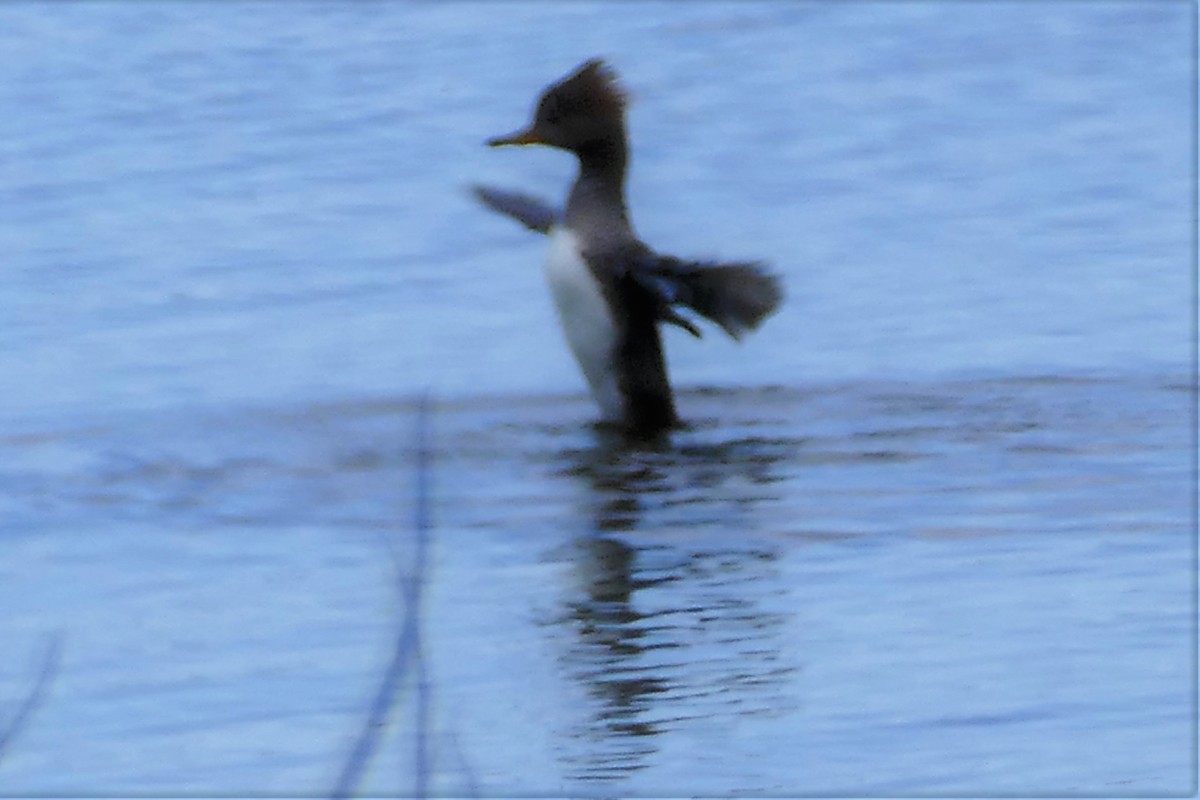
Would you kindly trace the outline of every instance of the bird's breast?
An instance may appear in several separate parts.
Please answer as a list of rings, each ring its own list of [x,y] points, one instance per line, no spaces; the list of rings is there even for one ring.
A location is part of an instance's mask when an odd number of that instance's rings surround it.
[[[558,315],[569,345],[606,417],[619,420],[623,412],[623,401],[619,391],[614,360],[618,336],[617,326],[602,287],[583,257],[577,237],[567,228],[557,227],[551,231],[546,266],[546,274]]]

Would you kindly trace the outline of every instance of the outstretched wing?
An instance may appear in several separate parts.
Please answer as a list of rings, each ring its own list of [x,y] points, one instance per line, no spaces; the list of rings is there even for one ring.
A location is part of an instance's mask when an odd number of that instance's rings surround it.
[[[764,319],[776,311],[784,297],[781,281],[760,262],[734,262],[728,263],[686,260],[656,253],[640,241],[633,240],[605,254],[605,258],[593,260],[608,264],[608,269],[618,276],[627,274],[656,301],[658,319],[681,328],[700,338],[701,332],[692,321],[678,313],[673,306],[686,307],[717,324],[736,340],[759,326]],[[562,221],[561,210],[528,194],[475,184],[472,192],[486,207],[516,220],[530,230],[545,234]]]
[[[780,279],[759,262],[735,262],[729,263],[688,261],[647,251],[633,272],[635,279],[645,288],[661,299],[668,313],[681,320],[669,306],[680,305],[691,309],[720,326],[735,340],[758,327],[765,318],[776,310],[784,298]],[[680,326],[698,335],[696,329],[689,324]],[[663,319],[674,324],[680,323],[664,315]]]
[[[551,205],[537,198],[518,192],[509,191],[476,184],[472,189],[474,194],[484,205],[497,212],[513,218],[529,229],[543,234],[548,233],[551,228],[561,220],[561,212]]]
[[[698,338],[702,338],[702,332],[692,321],[678,313],[672,306],[677,300],[674,282],[659,279],[655,266],[660,257],[641,241],[630,237],[625,241],[601,250],[593,250],[585,253],[585,260],[603,283],[606,275],[633,288],[644,308],[652,311],[653,319],[677,326]]]

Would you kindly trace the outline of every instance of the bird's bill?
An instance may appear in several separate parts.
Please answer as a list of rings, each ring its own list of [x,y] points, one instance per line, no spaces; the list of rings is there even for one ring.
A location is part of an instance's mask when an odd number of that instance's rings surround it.
[[[533,127],[514,133],[505,136],[497,137],[487,140],[486,144],[491,147],[509,146],[513,145],[518,146],[546,144],[546,141]]]

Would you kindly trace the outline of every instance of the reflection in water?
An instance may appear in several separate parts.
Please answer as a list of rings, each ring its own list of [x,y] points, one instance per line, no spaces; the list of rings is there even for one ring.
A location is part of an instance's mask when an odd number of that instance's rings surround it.
[[[1197,396],[1187,374],[1136,379],[1019,378],[940,384],[859,383],[815,389],[740,390],[684,396],[688,409],[714,420],[678,435],[671,448],[632,450],[581,430],[585,398],[441,403],[436,419],[434,588],[425,624],[440,699],[430,718],[431,790],[464,796],[494,793],[651,796],[680,791],[733,795],[919,793],[958,796],[1131,786],[1146,794],[1181,793],[1186,785],[1189,681],[1189,515],[1195,484],[1188,426]],[[395,533],[399,505],[413,481],[409,404],[356,402],[296,409],[137,412],[106,428],[55,427],[1,437],[0,506],[12,557],[0,586],[19,636],[28,626],[131,619],[153,601],[155,630],[187,634],[177,643],[212,655],[213,680],[198,681],[194,661],[160,647],[131,675],[119,655],[144,650],[145,626],[109,625],[106,636],[73,638],[72,698],[37,716],[38,735],[21,738],[22,757],[53,765],[64,743],[82,756],[69,777],[131,796],[151,778],[129,752],[165,747],[181,755],[160,770],[159,795],[179,789],[188,768],[193,794],[228,794],[230,783],[293,795],[342,755],[319,730],[358,726],[371,669],[393,630],[377,602],[391,575],[377,536],[391,540],[400,566],[414,543]],[[375,793],[410,792],[415,714],[401,712],[371,780]],[[17,774],[14,760],[3,774],[23,797],[64,793],[53,769]],[[145,709],[116,738],[105,735],[114,702]],[[1095,760],[1115,742],[1128,742],[1123,759]],[[275,756],[253,750],[274,734]],[[196,628],[197,599],[211,623]],[[1048,745],[1075,761],[1044,758]]]
[[[792,704],[783,695],[784,681],[796,668],[783,663],[777,642],[786,616],[768,609],[765,603],[781,593],[772,569],[777,553],[750,538],[749,513],[757,503],[773,497],[774,466],[795,446],[778,442],[740,440],[705,446],[638,448],[614,439],[600,438],[595,447],[563,453],[564,473],[581,482],[592,530],[575,542],[580,583],[561,620],[575,631],[562,660],[569,674],[594,702],[591,716],[573,736],[588,743],[581,759],[568,758],[568,773],[577,780],[616,780],[647,766],[658,747],[657,738],[686,725],[736,726],[738,716],[784,711]],[[655,590],[671,583],[670,592]]]
[[[578,636],[579,649],[570,656],[574,677],[582,683],[598,709],[589,731],[592,738],[646,737],[660,732],[656,726],[643,718],[641,712],[654,695],[667,691],[663,678],[620,668],[624,664],[634,664],[654,643],[647,638],[646,619],[633,607],[635,550],[616,538],[595,537],[579,541],[580,562],[587,574],[584,586],[586,595],[570,604],[569,616]],[[595,779],[645,766],[644,758],[656,749],[648,742],[625,741],[603,764],[588,764],[580,771]]]

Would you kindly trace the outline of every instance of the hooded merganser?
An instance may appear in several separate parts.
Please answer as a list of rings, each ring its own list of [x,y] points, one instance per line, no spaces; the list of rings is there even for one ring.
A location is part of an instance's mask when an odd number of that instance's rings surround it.
[[[546,203],[523,194],[476,186],[476,196],[492,209],[514,218],[530,229],[551,236],[546,274],[568,342],[606,419],[624,424],[632,433],[651,437],[679,424],[663,356],[659,322],[673,323],[699,338],[700,330],[672,307],[684,305],[720,326],[734,339],[755,328],[778,307],[783,295],[779,280],[757,262],[721,263],[686,261],[654,252],[636,237],[627,212],[624,190],[628,153],[624,115],[626,100],[611,69],[595,58],[543,92],[531,124],[520,132],[488,140],[488,146],[541,144],[569,151],[577,156],[580,168],[563,213]]]

